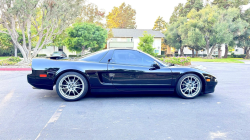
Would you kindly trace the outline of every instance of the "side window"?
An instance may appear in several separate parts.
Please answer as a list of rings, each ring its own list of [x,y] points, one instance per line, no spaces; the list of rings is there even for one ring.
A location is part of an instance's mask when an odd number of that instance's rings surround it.
[[[155,60],[144,54],[140,52],[133,50],[115,50],[112,58],[112,63],[121,64],[130,65],[147,66],[151,66],[153,64]]]
[[[100,62],[101,59],[107,54],[108,50],[104,50],[102,51],[96,52],[88,55],[81,59],[81,60],[85,61],[96,62]]]

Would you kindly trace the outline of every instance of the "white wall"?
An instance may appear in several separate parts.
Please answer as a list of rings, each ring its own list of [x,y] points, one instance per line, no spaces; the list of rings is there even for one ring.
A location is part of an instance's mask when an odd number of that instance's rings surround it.
[[[41,50],[38,54],[46,54],[47,56],[51,56],[52,53],[56,51],[58,51],[58,47],[52,46],[47,46],[46,48]],[[65,52],[67,56],[72,55],[76,55],[76,52],[70,52],[65,45],[63,48],[63,52]]]
[[[234,54],[239,55],[240,54],[244,54],[244,49],[242,48],[240,48],[236,46],[234,50]]]
[[[154,38],[153,48],[154,46],[156,52],[156,49],[158,51],[158,55],[161,55],[161,38]]]
[[[137,49],[139,45],[138,45],[140,41],[139,38],[133,38],[134,44],[134,49],[136,49],[137,51]]]
[[[154,50],[158,50],[158,55],[161,55],[161,38],[154,38],[154,40],[153,47],[156,49]],[[132,42],[134,42],[134,47],[132,48],[136,50],[138,49],[138,45],[140,41],[140,39],[138,38],[134,38],[133,37]],[[127,40],[127,38],[116,38],[116,42],[126,42]],[[110,49],[110,42],[114,41],[114,39],[112,38],[108,40],[107,43],[107,49]]]
[[[58,48],[53,46],[47,46],[46,48],[41,50],[38,54],[47,54],[45,55],[50,56],[54,51],[58,51]]]

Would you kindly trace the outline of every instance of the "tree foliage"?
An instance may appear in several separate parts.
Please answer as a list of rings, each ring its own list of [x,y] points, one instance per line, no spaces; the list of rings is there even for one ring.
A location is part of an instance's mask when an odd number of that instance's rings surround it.
[[[155,22],[153,29],[153,30],[157,31],[161,31],[161,32],[165,31],[167,24],[163,19],[163,18],[159,16]]]
[[[242,5],[245,5],[249,3],[249,0],[215,0],[211,3],[214,5],[216,5],[220,8],[223,8],[228,9],[230,7],[238,8]]]
[[[144,52],[154,56],[155,55],[153,45],[154,40],[154,36],[151,36],[153,35],[147,33],[147,32],[146,30],[143,34],[143,37],[139,37],[140,41],[138,45],[138,49]]]
[[[183,56],[183,52],[184,46],[181,32],[179,31],[180,27],[186,23],[187,22],[187,18],[185,17],[182,17],[178,18],[178,21],[173,23],[169,25],[166,32],[165,31],[166,44],[177,49],[180,49],[181,51],[181,56]]]
[[[127,5],[124,3],[123,3],[118,7],[114,7],[111,12],[110,11],[106,18],[107,23],[107,27],[110,29],[111,28],[124,28],[135,29],[136,27],[135,17],[136,13],[135,9],[132,9],[131,5]]]
[[[81,15],[78,17],[77,22],[83,22],[94,23],[103,27],[104,27],[104,23],[103,25],[102,21],[105,17],[105,11],[100,10],[96,4],[91,3],[85,6],[83,6],[83,8],[81,12]]]
[[[71,27],[67,29],[68,38],[65,40],[65,44],[67,48],[71,51],[81,52],[82,51],[84,52],[85,49],[89,49],[92,52],[99,51],[97,50],[103,49],[106,43],[107,35],[107,30],[103,29],[102,27],[91,23],[86,23],[77,23],[75,24]]]
[[[13,42],[15,44],[22,54],[25,62],[30,62],[32,58],[36,56],[41,49],[48,44],[50,44],[55,37],[59,34],[61,34],[64,29],[74,22],[76,18],[79,14],[79,11],[81,11],[83,0],[42,0],[44,1],[38,0],[0,0],[1,5],[0,6],[0,14],[1,12],[0,22],[8,31],[8,32],[0,30],[1,33],[5,33],[10,35]],[[18,43],[19,34],[16,32],[19,28],[22,32],[23,40],[23,44]],[[34,48],[32,45],[32,42],[35,42]],[[26,42],[26,38],[25,34],[27,34],[27,44]],[[33,28],[36,31],[32,31]],[[30,53],[33,51],[33,54]]]

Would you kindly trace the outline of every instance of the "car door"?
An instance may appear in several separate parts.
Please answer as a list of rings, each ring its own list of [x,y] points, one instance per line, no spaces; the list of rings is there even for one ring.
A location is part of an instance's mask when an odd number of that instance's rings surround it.
[[[147,91],[151,90],[153,91],[157,90],[162,91],[168,90],[171,85],[172,79],[172,74],[170,69],[165,67],[161,67],[157,69],[156,68],[152,66],[155,62],[156,60],[141,52],[134,50],[115,50],[109,64],[108,65],[108,70],[109,76],[113,84],[118,90],[127,91]]]

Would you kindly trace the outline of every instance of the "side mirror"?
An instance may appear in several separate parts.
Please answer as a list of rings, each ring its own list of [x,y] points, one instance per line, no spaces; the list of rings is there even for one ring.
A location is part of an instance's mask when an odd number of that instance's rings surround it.
[[[154,63],[152,66],[156,69],[160,69],[160,66],[155,60]]]

